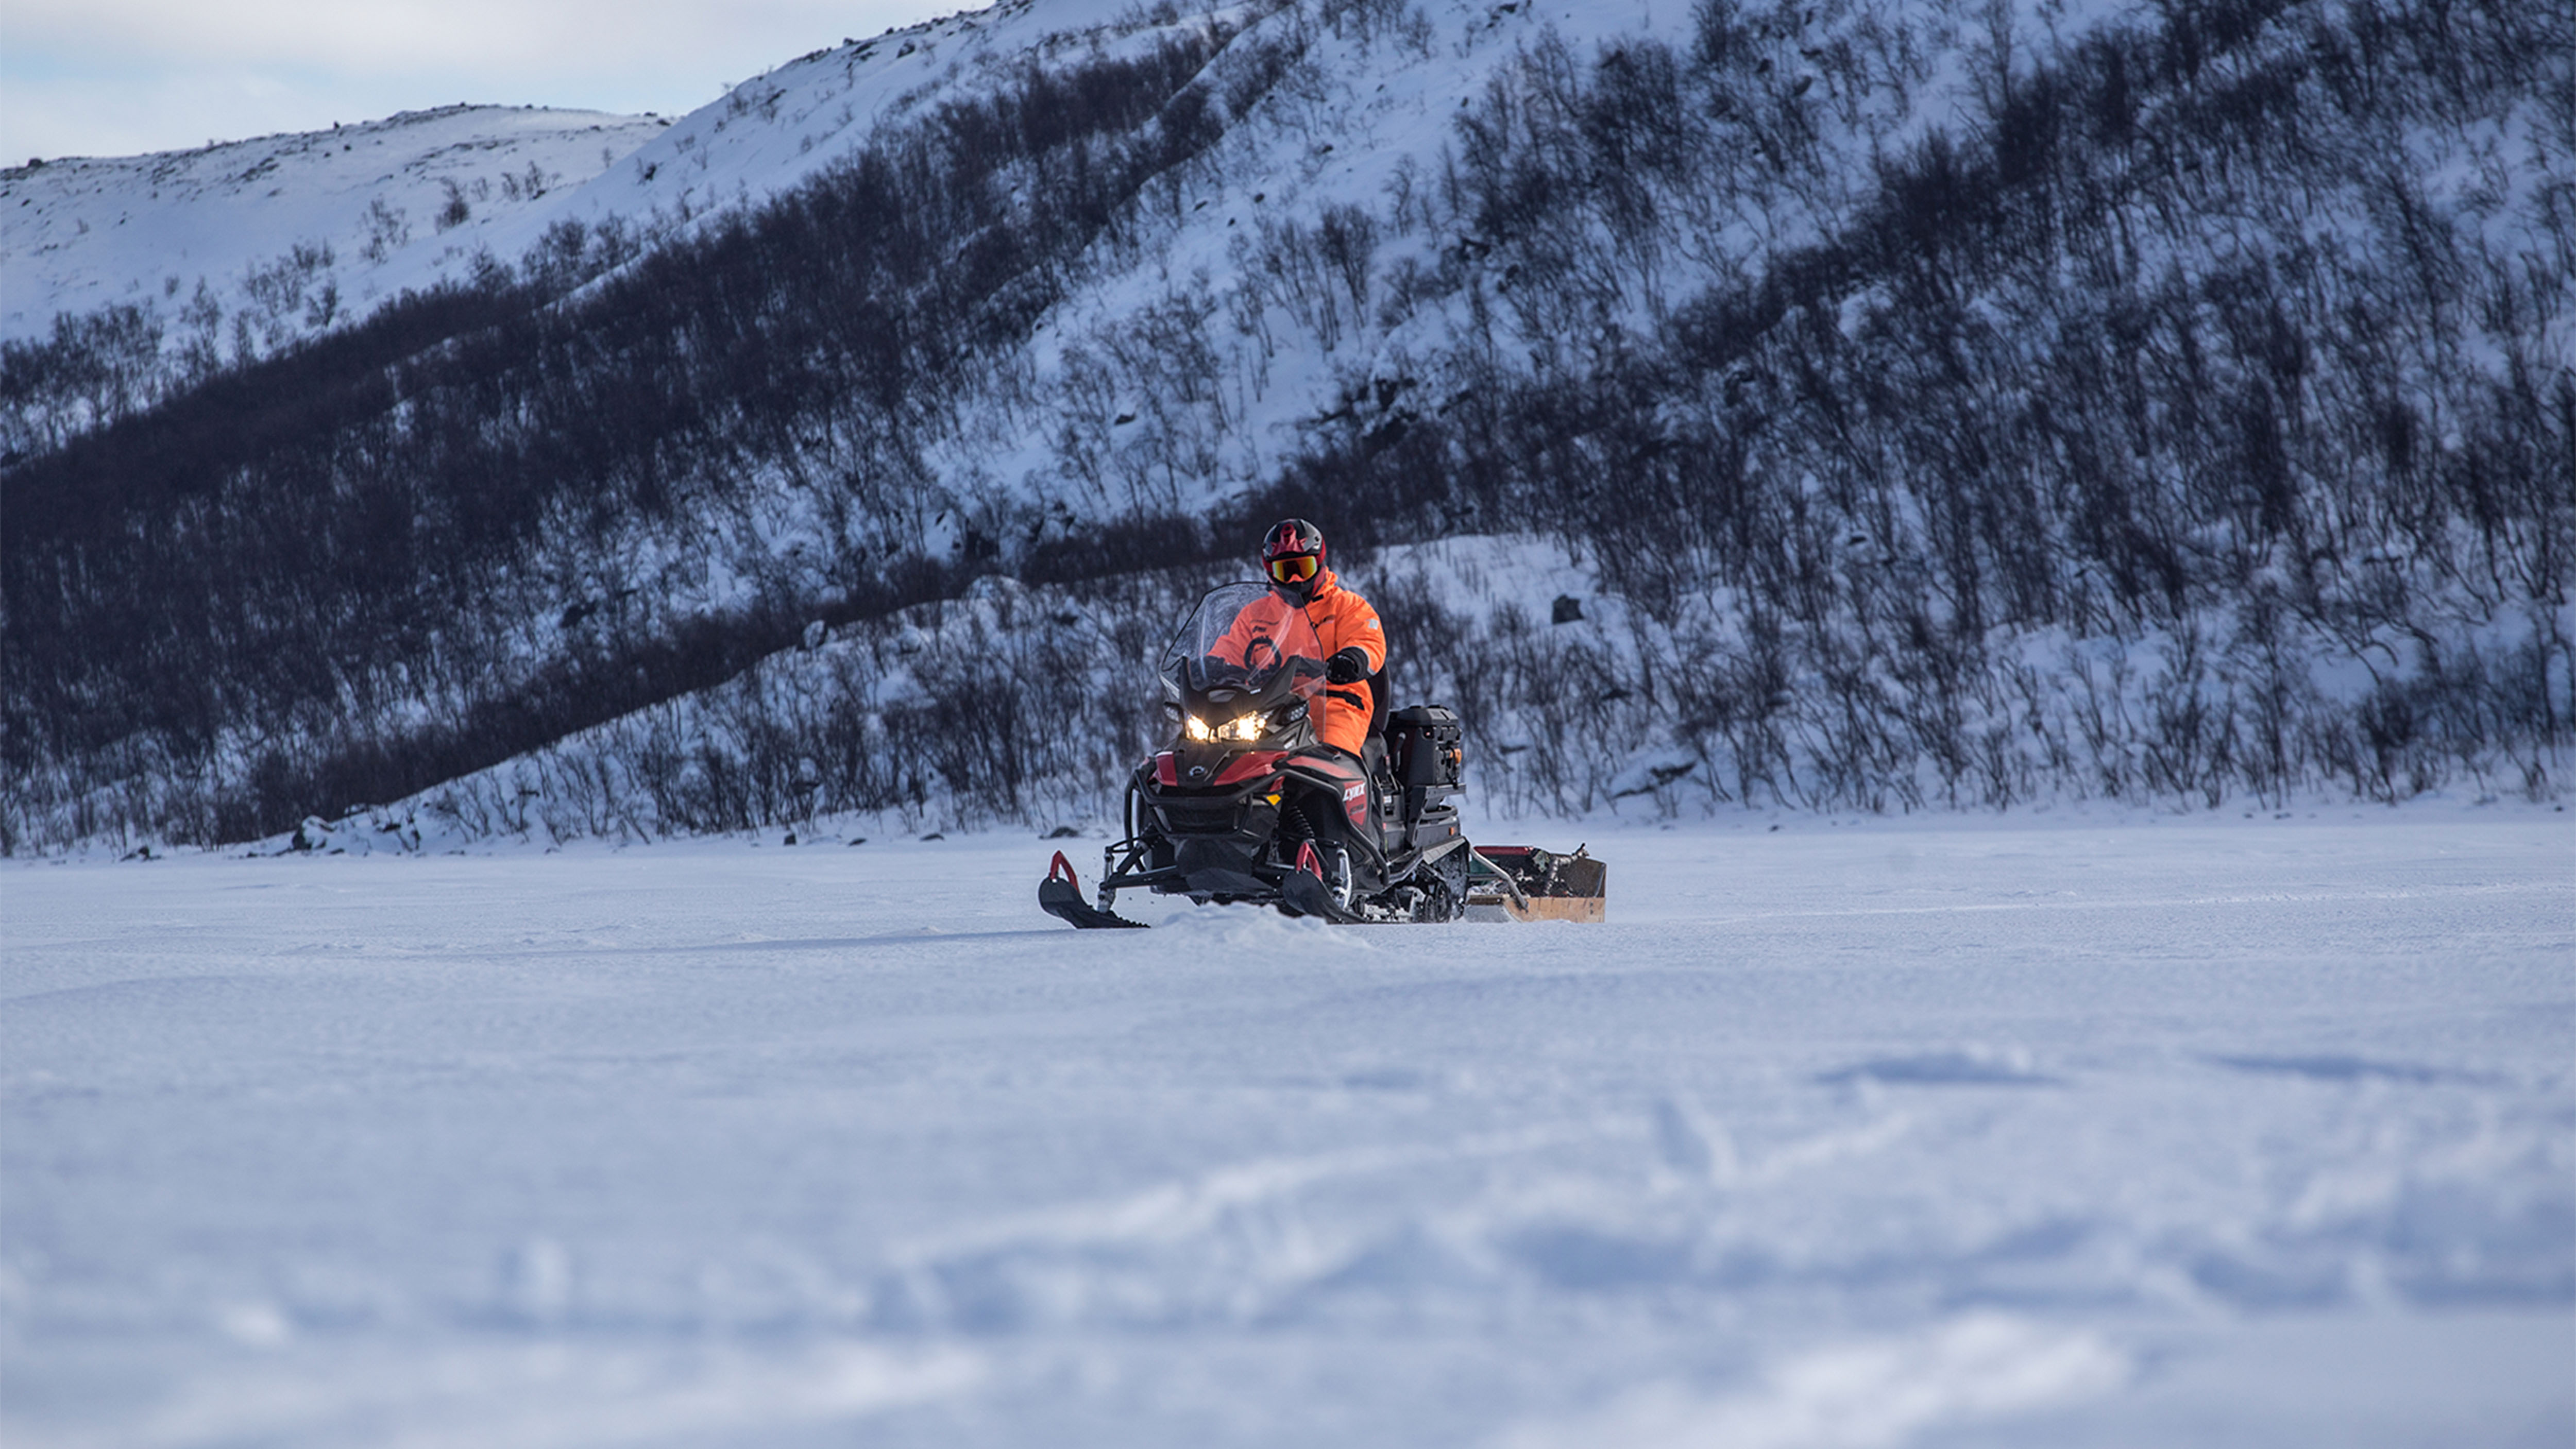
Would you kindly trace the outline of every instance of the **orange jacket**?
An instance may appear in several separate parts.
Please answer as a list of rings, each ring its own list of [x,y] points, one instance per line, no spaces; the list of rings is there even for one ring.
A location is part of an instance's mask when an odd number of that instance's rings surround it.
[[[1370,675],[1383,668],[1386,656],[1382,626],[1373,608],[1357,594],[1339,586],[1337,575],[1328,569],[1320,577],[1302,611],[1317,634],[1324,658],[1356,646],[1366,655]],[[1352,683],[1329,685],[1317,731],[1322,742],[1356,755],[1360,754],[1375,703],[1371,685],[1366,678]],[[1233,633],[1270,632],[1266,622],[1255,622],[1255,610],[1247,610]]]

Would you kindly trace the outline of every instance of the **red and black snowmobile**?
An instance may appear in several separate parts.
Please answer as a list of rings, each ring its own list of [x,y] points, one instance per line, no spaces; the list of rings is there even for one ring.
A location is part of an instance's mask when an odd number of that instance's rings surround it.
[[[1458,821],[1463,738],[1458,716],[1439,705],[1386,711],[1383,671],[1372,682],[1378,711],[1358,758],[1319,743],[1315,715],[1325,707],[1326,665],[1320,642],[1301,609],[1264,583],[1221,586],[1204,597],[1165,646],[1158,669],[1174,740],[1139,767],[1126,792],[1125,837],[1106,846],[1096,904],[1086,901],[1070,864],[1059,851],[1039,893],[1043,909],[1081,928],[1138,926],[1112,912],[1118,891],[1138,888],[1210,902],[1249,902],[1338,922],[1455,920],[1467,910],[1472,851]]]

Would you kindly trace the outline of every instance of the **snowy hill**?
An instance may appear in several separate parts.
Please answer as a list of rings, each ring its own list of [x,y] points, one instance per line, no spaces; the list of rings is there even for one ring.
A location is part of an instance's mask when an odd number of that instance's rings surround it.
[[[1531,809],[1582,810],[1643,790],[1657,808],[2002,806],[2064,794],[2202,802],[2328,789],[2391,799],[2444,784],[2549,795],[2576,730],[2575,518],[2564,481],[2572,299],[2562,217],[2570,144],[2542,102],[2569,79],[2553,16],[2498,11],[2465,25],[2308,3],[1962,11],[1944,4],[1538,6],[1441,0],[1308,0],[1189,12],[1039,0],[822,50],[738,87],[579,186],[490,223],[490,265],[321,340],[120,410],[113,369],[74,346],[11,372],[8,575],[11,849],[109,834],[234,839],[459,780],[539,793],[554,817],[709,830],[828,808],[1022,814],[1050,787],[1066,813],[1102,812],[1142,719],[1064,703],[1124,690],[1178,592],[1230,567],[1259,523],[1289,511],[1323,518],[1403,642],[1404,691],[1460,704],[1492,789]],[[960,725],[1064,718],[1033,738]]]
[[[0,173],[0,338],[32,338],[49,330],[57,313],[85,313],[113,303],[154,302],[177,323],[204,299],[284,339],[330,320],[353,320],[400,291],[468,272],[474,254],[516,241],[522,230],[509,225],[604,173],[664,129],[659,119],[527,108],[457,106],[299,135],[274,136],[186,151],[116,159],[57,159]],[[289,281],[303,294],[292,307],[263,304],[283,302]],[[324,287],[334,289],[336,303],[319,305]]]
[[[716,102],[677,120],[529,107],[455,106],[322,130],[128,158],[58,158],[0,171],[0,340],[41,338],[58,318],[121,304],[155,306],[165,324],[164,350],[175,362],[198,330],[229,351],[231,318],[244,316],[264,347],[357,321],[401,291],[471,278],[478,258],[515,262],[558,225],[623,227],[657,240],[710,213],[753,207],[798,184],[938,87],[967,85],[1030,57],[1081,45],[1133,8],[1125,4],[1057,3],[1032,20],[1030,0],[1019,0],[821,49],[742,83]]]

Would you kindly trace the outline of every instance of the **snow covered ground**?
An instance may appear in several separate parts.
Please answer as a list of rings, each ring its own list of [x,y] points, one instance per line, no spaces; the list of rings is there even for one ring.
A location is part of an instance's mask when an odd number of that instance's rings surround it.
[[[1758,820],[1487,830],[1594,849],[1611,862],[1611,925],[1331,929],[1238,910],[1162,910],[1159,931],[1077,934],[1039,916],[1030,897],[1052,846],[1021,835],[857,845],[729,841],[476,855],[9,865],[0,985],[0,1433],[13,1445],[953,1444],[1658,1446],[2567,1445],[2576,1430],[2576,839],[2567,813],[2435,804],[2277,819]]]

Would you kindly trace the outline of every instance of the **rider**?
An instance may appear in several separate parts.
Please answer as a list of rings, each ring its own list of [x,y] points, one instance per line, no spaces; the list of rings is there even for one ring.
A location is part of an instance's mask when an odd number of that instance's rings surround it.
[[[1327,696],[1317,732],[1322,743],[1357,758],[1361,753],[1376,703],[1371,679],[1385,664],[1384,632],[1373,608],[1357,594],[1339,585],[1337,575],[1326,567],[1327,549],[1322,529],[1307,520],[1291,518],[1272,526],[1264,535],[1260,559],[1274,591],[1303,612],[1314,628],[1326,657]]]

